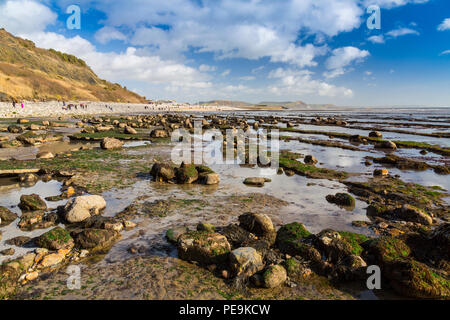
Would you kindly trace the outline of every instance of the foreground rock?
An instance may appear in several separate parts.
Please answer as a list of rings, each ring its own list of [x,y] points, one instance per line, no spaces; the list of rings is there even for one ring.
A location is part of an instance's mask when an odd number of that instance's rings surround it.
[[[68,222],[72,223],[81,222],[94,215],[100,214],[100,211],[106,208],[106,202],[103,197],[96,195],[92,195],[90,196],[83,196],[77,197],[68,201],[64,208],[65,214],[65,218]]]
[[[44,200],[41,199],[39,195],[35,194],[30,194],[32,195],[22,195],[20,199],[19,208],[20,208],[24,211],[32,211],[43,210],[47,210],[47,206]]]
[[[6,226],[10,224],[17,219],[17,215],[8,209],[4,207],[0,206],[0,227],[2,227]]]
[[[263,274],[264,287],[269,288],[274,288],[279,286],[286,282],[287,278],[287,273],[284,267],[280,265],[270,266]]]
[[[58,250],[63,248],[72,247],[74,243],[72,238],[69,233],[64,229],[60,227],[57,227],[45,233],[37,238],[35,242],[39,247],[44,248],[51,250]]]
[[[254,248],[248,247],[243,247],[236,249],[231,252],[229,258],[230,267],[233,275],[235,276],[239,276],[243,275],[249,277],[262,270],[264,267],[263,261],[261,256]]]
[[[231,247],[225,236],[217,233],[201,231],[191,231],[180,236],[178,240],[178,254],[181,259],[189,261],[195,261],[203,265],[208,265],[221,263],[227,260]]]
[[[355,200],[350,194],[344,193],[338,193],[335,195],[330,195],[326,196],[326,200],[331,203],[333,203],[341,206],[354,207],[355,205]]]
[[[275,229],[271,220],[268,216],[264,214],[251,213],[247,213],[239,216],[240,227],[248,231],[265,240],[272,245],[275,241],[276,237],[276,233]]]

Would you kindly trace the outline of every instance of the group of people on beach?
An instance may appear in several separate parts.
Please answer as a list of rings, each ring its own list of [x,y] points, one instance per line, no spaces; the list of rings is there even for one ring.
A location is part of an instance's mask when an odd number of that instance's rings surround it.
[[[17,103],[15,102],[17,101],[12,101],[12,104],[13,108],[16,108]],[[22,101],[21,103],[21,109],[25,108],[24,107],[24,103]]]

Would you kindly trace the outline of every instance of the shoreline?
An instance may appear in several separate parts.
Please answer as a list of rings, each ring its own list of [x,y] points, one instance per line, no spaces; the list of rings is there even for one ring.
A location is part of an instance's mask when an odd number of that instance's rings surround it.
[[[24,102],[24,108],[21,108],[21,104],[17,103],[15,108],[10,102],[0,102],[0,118],[42,117],[49,117],[87,115],[125,114],[142,113],[140,114],[163,112],[209,112],[232,111],[242,111],[245,109],[223,106],[204,106],[194,105],[172,104],[168,103],[155,105],[153,104],[114,103],[114,102],[69,101],[64,104],[57,101],[49,102]],[[69,104],[75,106],[68,110]],[[80,105],[85,105],[87,108],[81,108]]]

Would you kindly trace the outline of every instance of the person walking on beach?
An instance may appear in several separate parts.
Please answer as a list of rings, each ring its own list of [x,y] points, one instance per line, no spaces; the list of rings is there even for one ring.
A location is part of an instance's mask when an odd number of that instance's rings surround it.
[[[16,108],[16,102],[13,100],[12,102],[13,108]]]

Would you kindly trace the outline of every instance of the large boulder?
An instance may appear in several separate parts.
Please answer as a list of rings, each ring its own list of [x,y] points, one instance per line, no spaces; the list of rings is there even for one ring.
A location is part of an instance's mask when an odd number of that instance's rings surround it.
[[[204,265],[208,265],[220,263],[226,261],[226,260],[231,249],[231,247],[225,236],[216,233],[201,231],[191,231],[180,236],[178,240],[178,254],[181,259],[188,261],[195,261]]]
[[[234,224],[229,225],[219,229],[218,232],[226,237],[229,243],[231,244],[232,248],[237,248],[241,247],[243,243],[249,243],[253,241],[257,240],[257,237],[252,233],[244,229],[239,226]]]
[[[22,195],[20,199],[19,208],[20,208],[24,211],[32,211],[43,210],[47,210],[47,206],[44,200],[41,199],[39,195],[35,194],[30,194],[32,195]]]
[[[191,184],[197,180],[199,176],[199,174],[194,164],[186,164],[183,162],[180,167],[175,170],[175,174],[177,182],[177,183],[182,184]]]
[[[106,137],[101,142],[101,148],[106,150],[113,149],[118,149],[122,147],[124,143],[118,139]]]
[[[231,270],[234,276],[244,276],[249,277],[256,273],[260,271],[264,268],[262,257],[254,248],[248,247],[242,247],[232,251],[229,256],[229,261]]]
[[[394,213],[397,217],[403,220],[408,221],[415,222],[426,225],[432,225],[433,221],[432,217],[423,210],[408,204],[404,204],[402,207],[395,210]]]
[[[283,266],[279,265],[275,265],[270,267],[265,271],[263,275],[263,279],[264,287],[269,288],[274,288],[279,286],[286,282],[287,278],[287,274],[286,270]]]
[[[292,255],[299,255],[308,259],[317,260],[316,258],[320,259],[320,254],[314,248],[303,242],[303,240],[311,236],[311,233],[306,229],[304,225],[300,223],[294,222],[283,226],[278,230],[276,239],[276,243],[281,252],[286,253]]]
[[[79,231],[75,231],[71,233],[71,234],[74,239],[76,246],[82,249],[89,249],[95,251],[109,248],[114,242],[120,238],[120,235],[117,231],[104,229],[86,229]]]
[[[64,229],[60,227],[57,227],[43,234],[36,239],[35,242],[39,247],[45,248],[51,250],[57,250],[65,248],[72,247],[74,242],[69,232]]]
[[[75,223],[83,221],[93,215],[101,214],[100,213],[101,210],[105,209],[106,205],[106,202],[103,197],[96,195],[91,195],[87,196],[80,196],[69,200],[64,208],[65,216],[66,220],[71,223]]]
[[[152,167],[150,173],[152,176],[154,181],[161,182],[167,182],[171,180],[175,177],[175,169],[171,166],[167,164],[161,163],[155,163]]]
[[[240,226],[244,229],[267,241],[271,245],[275,243],[276,236],[276,232],[271,219],[267,215],[263,214],[253,213],[245,213],[239,217]]]
[[[17,219],[17,215],[8,209],[4,207],[0,206],[0,227],[6,226],[10,224]]]

